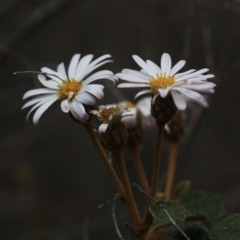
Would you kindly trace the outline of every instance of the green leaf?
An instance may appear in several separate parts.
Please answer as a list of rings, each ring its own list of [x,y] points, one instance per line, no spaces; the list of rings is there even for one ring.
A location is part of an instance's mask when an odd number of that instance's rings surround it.
[[[229,214],[222,216],[219,218],[210,223],[209,229],[210,237],[211,240],[236,240],[240,239],[240,213],[236,213],[238,214]]]
[[[175,199],[180,197],[184,195],[190,190],[191,184],[190,180],[186,180],[181,182],[180,182],[174,187],[173,192],[173,198]]]
[[[203,222],[183,222],[178,224],[179,226],[184,232],[191,240],[209,240],[208,232],[208,228],[206,226]],[[177,230],[175,226],[170,226],[163,228],[159,229],[161,232],[170,235],[173,239],[180,240],[186,240],[186,238],[182,236],[182,234]]]
[[[193,213],[200,215],[205,215],[207,219],[206,218],[207,223],[208,223],[221,216],[225,214],[225,211],[221,202],[220,201],[219,197],[214,194],[201,191],[195,191],[197,192],[192,192],[182,196],[182,197],[178,198],[178,200],[182,202],[187,210]]]
[[[175,201],[161,201],[161,203],[175,222],[179,222],[184,221],[186,217],[187,217],[192,214],[184,208],[183,204],[180,203]],[[159,222],[158,223],[165,225],[166,224],[172,224],[171,220],[169,218],[164,211],[162,207],[158,204],[152,204],[149,209],[154,219],[155,219]]]

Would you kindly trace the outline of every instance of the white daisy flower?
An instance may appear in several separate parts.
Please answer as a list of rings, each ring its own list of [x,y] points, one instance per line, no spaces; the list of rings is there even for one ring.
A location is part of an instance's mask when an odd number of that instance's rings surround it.
[[[207,79],[215,76],[212,74],[202,75],[209,70],[206,68],[197,71],[193,69],[182,73],[177,73],[185,64],[186,61],[182,60],[172,67],[171,59],[170,54],[164,53],[161,58],[161,68],[156,64],[150,60],[144,61],[137,55],[133,55],[133,58],[140,67],[142,68],[141,71],[137,71],[129,69],[125,69],[120,73],[116,74],[117,77],[126,81],[128,81],[131,83],[123,83],[118,85],[119,88],[132,88],[139,87],[148,88],[143,90],[136,94],[135,98],[141,95],[152,92],[155,95],[153,101],[155,100],[159,94],[164,99],[170,91],[173,98],[175,104],[179,110],[184,110],[186,107],[186,102],[183,96],[194,99],[202,99],[202,95],[197,92],[208,93],[213,93],[214,91],[215,84],[211,82],[207,82]]]
[[[25,93],[23,99],[30,97],[35,97],[24,105],[21,109],[34,105],[29,112],[27,116],[27,120],[33,110],[37,109],[33,117],[34,124],[37,124],[43,113],[57,100],[61,100],[61,110],[66,113],[71,112],[74,117],[81,122],[85,122],[88,120],[89,116],[86,111],[84,106],[94,106],[97,98],[102,99],[104,95],[103,90],[105,86],[98,84],[90,84],[94,81],[101,79],[107,79],[115,81],[114,74],[108,70],[102,70],[90,75],[89,74],[97,68],[108,62],[112,62],[113,61],[108,59],[112,56],[107,54],[100,57],[93,61],[92,62],[93,55],[86,55],[80,59],[80,54],[76,54],[72,57],[67,74],[63,63],[59,64],[56,72],[46,67],[41,68],[42,74],[38,75],[39,80],[45,88],[31,90]],[[46,79],[47,76],[50,79]]]
[[[106,106],[100,105],[102,106],[98,106],[99,110],[92,110],[89,112],[95,115],[96,115],[101,123],[98,130],[100,134],[103,133],[105,133],[109,125],[112,121],[121,121],[123,112],[117,105],[110,105]]]

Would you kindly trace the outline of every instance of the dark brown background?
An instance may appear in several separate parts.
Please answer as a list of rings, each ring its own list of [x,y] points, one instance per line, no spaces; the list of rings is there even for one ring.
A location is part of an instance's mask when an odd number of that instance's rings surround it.
[[[240,0],[197,0],[193,1],[181,0],[113,0],[109,1],[87,0],[44,0],[40,1],[16,0],[0,0],[0,109],[1,113],[0,124],[0,239],[37,240],[94,239],[118,239],[114,227],[111,215],[111,205],[98,211],[97,206],[115,195],[115,189],[89,138],[81,126],[72,122],[68,115],[61,112],[59,103],[53,105],[42,117],[38,126],[33,126],[31,117],[29,123],[25,120],[28,110],[20,111],[23,104],[22,97],[26,91],[40,86],[34,75],[12,75],[13,72],[21,70],[37,70],[44,65],[54,68],[62,61],[68,65],[72,55],[76,53],[86,54],[91,53],[98,57],[109,52],[113,57],[115,63],[104,67],[118,73],[124,67],[139,69],[130,56],[137,53],[144,59],[150,59],[158,63],[162,52],[169,52],[175,64],[180,59],[187,59],[186,69],[207,67],[217,76],[214,80],[217,84],[216,93],[211,97],[210,106],[207,110],[196,109],[201,115],[194,123],[195,128],[189,130],[182,146],[178,162],[177,181],[191,179],[193,189],[197,190],[202,189],[219,194],[228,212],[240,211],[240,162],[239,131],[240,113],[239,109],[240,97],[240,59],[239,35],[240,17]],[[147,171],[151,170],[150,160],[154,138],[154,130],[150,130],[145,135],[142,153]],[[119,91],[107,84],[105,102],[124,99],[124,95],[133,100],[134,93],[130,90]],[[132,239],[122,224],[128,217],[120,201],[117,207],[117,215],[122,233],[126,239]],[[135,173],[128,160],[132,181],[135,181]],[[165,173],[165,161],[163,161],[162,177]],[[165,143],[164,150],[165,156],[167,151]]]

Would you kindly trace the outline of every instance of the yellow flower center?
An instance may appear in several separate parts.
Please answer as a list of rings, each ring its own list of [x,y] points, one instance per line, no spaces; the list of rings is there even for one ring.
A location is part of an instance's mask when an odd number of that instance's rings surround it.
[[[71,97],[72,100],[75,97],[80,90],[82,86],[80,82],[79,82],[74,79],[69,79],[71,80],[63,80],[61,85],[60,83],[58,86],[59,90],[60,88],[58,95],[60,99],[69,99],[69,94],[73,95]]]
[[[166,74],[162,75],[162,74],[160,75],[156,74],[158,75],[154,78],[153,76],[150,80],[150,88],[151,88],[153,92],[158,92],[159,87],[160,88],[163,89],[168,87],[174,84],[175,82],[175,77],[173,76],[166,76]]]
[[[120,109],[117,107],[112,107],[104,109],[101,112],[101,116],[100,114],[99,119],[101,122],[108,123],[110,119],[110,116],[113,114],[120,112]]]

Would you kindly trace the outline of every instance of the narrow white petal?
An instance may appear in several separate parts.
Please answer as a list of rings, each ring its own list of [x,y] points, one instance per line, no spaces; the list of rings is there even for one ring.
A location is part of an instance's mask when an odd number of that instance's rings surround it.
[[[35,113],[33,117],[33,123],[36,124],[37,124],[40,118],[45,111],[58,99],[56,95],[55,97],[54,97],[50,100],[49,100],[41,105]]]
[[[65,68],[64,63],[60,63],[57,68],[57,71],[59,75],[60,75],[63,80],[67,80],[68,79]]]
[[[30,90],[25,93],[23,97],[23,99],[25,99],[32,96],[42,94],[46,94],[50,93],[55,94],[59,92],[56,90],[44,88],[39,88],[41,89],[36,89]]]
[[[82,82],[83,85],[85,86],[94,81],[100,79],[108,79],[114,81],[114,75],[111,71],[107,70],[101,70],[103,71],[99,71],[93,74],[83,81]]]
[[[82,78],[83,78],[89,74],[91,72],[103,65],[110,62],[114,62],[112,60],[108,60],[101,62],[103,60],[107,58],[111,57],[111,55],[107,54],[105,55],[104,55],[98,58],[92,62],[87,66],[82,74]]]
[[[162,72],[160,67],[156,64],[150,60],[148,60],[146,61],[149,67],[152,68],[155,73],[161,74],[161,72]]]
[[[119,73],[115,75],[117,76],[117,77],[123,80],[132,82],[143,83],[149,83],[149,79],[138,77],[140,76],[137,76],[129,74],[121,73]]]
[[[61,108],[63,112],[68,113],[70,109],[68,99],[66,99],[62,101],[61,104]]]
[[[91,54],[84,56],[80,61],[78,64],[75,77],[78,80],[82,80],[84,75],[85,74],[83,74],[86,68],[89,64],[91,61],[93,57],[93,55]]]
[[[145,97],[138,101],[136,105],[139,110],[141,111],[144,116],[148,116],[151,115],[151,103],[152,97]]]
[[[47,74],[49,77],[50,78],[59,83],[62,83],[62,80],[65,80],[61,78],[61,75],[57,72],[52,70],[47,67],[44,67],[42,68],[41,69],[42,72]]]
[[[154,76],[158,73],[154,71],[148,66],[148,64],[142,60],[139,56],[135,55],[132,56],[136,63],[142,68],[151,76]]]
[[[99,99],[102,99],[104,95],[102,85],[96,84],[90,84],[86,86],[85,86],[80,90],[87,92],[88,92],[95,96]]]
[[[171,90],[172,95],[174,102],[176,106],[179,110],[185,110],[186,108],[186,102],[182,96],[177,91]]]
[[[203,69],[202,69],[192,73],[179,77],[178,80],[180,80],[192,78],[208,71],[210,70],[206,68],[205,68]]]
[[[68,75],[69,79],[75,78],[76,70],[77,66],[80,56],[80,54],[75,54],[72,58],[70,63],[69,66],[68,71]]]
[[[140,71],[140,72],[135,70],[127,69],[123,69],[121,73],[127,74],[131,74],[144,79],[148,79],[152,77],[147,73],[144,73]]]
[[[100,135],[102,133],[105,133],[108,127],[108,124],[106,123],[102,123],[99,127],[98,132],[99,130]]]
[[[186,96],[190,98],[198,99],[202,99],[202,96],[198,93],[189,89],[184,88],[180,87],[178,88],[171,88],[173,89],[180,92],[181,93]]]
[[[169,54],[165,53],[164,53],[161,58],[161,66],[162,74],[164,74],[164,73],[168,76],[170,72],[171,68],[171,58]]]
[[[49,95],[51,96],[47,95],[49,96],[45,96],[45,98],[44,98],[32,107],[28,113],[26,119],[28,121],[29,116],[33,110],[34,110],[46,102],[55,98],[56,101],[58,98],[58,96],[56,95]]]
[[[158,89],[158,91],[161,97],[164,98],[166,97],[170,89],[171,88],[168,88],[164,89]]]
[[[208,75],[204,75],[204,76],[206,79],[215,77],[215,75],[211,74],[206,74]]]
[[[44,86],[51,89],[59,89],[58,86],[60,84],[55,81],[51,80],[46,80],[45,76],[43,75],[38,75],[38,78],[39,80],[42,84]]]
[[[79,92],[75,97],[76,100],[81,103],[87,105],[91,106],[95,105],[96,99],[90,94],[86,92]]]
[[[140,96],[144,94],[149,93],[152,91],[148,89],[147,90],[143,90],[137,93],[134,98],[135,99]]]
[[[80,121],[85,122],[87,121],[89,117],[85,110],[84,106],[80,103],[76,101],[72,101],[74,102],[71,102],[70,106],[70,110],[73,114],[76,119]]]
[[[148,87],[149,89],[149,84],[145,84],[141,83],[143,84],[133,83],[123,83],[121,84],[120,84],[116,87],[121,88],[133,88],[144,87]]]
[[[175,74],[176,79],[181,78],[179,77],[184,76],[193,72],[197,70],[196,69],[192,69],[181,73]]]
[[[193,83],[194,84],[181,85],[181,87],[186,88],[188,88],[194,90],[205,90],[214,88],[217,85],[211,82],[204,82],[202,83],[195,83],[197,84]]]
[[[108,59],[106,58],[111,58],[111,55],[110,54],[106,54],[96,59],[92,62],[90,63],[92,64],[88,64],[92,67],[96,65],[103,60]]]
[[[23,105],[22,109],[24,109],[39,102],[43,100],[45,100],[52,97],[52,94],[47,94],[49,95],[44,94],[46,95],[43,95],[36,97],[33,99],[32,99]]]
[[[174,66],[170,71],[169,75],[172,76],[176,74],[174,73],[177,73],[182,67],[183,69],[184,64],[185,66],[186,61],[185,60],[181,60],[176,64]]]

